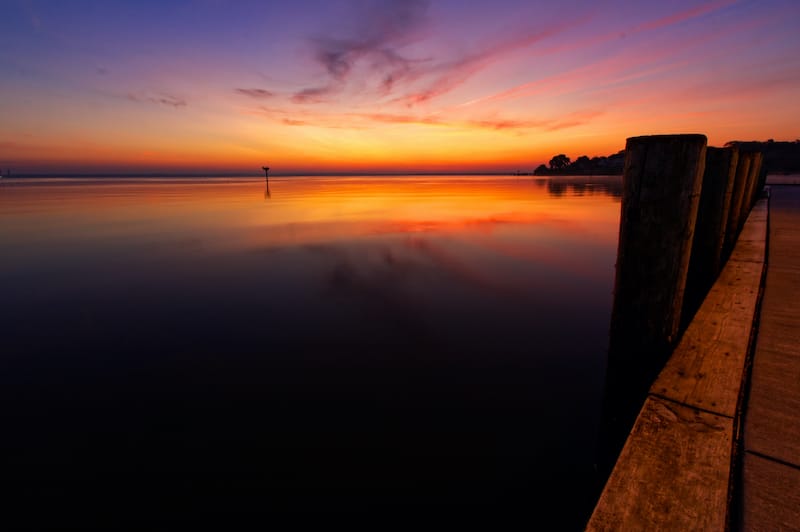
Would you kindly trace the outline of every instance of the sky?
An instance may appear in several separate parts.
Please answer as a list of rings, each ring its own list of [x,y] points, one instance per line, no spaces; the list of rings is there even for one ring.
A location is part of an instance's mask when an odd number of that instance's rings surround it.
[[[297,173],[528,172],[557,154],[599,156],[618,152],[630,136],[672,133],[703,133],[713,147],[731,140],[800,139],[800,0],[717,0],[653,2],[610,0],[282,0],[268,1],[230,0],[0,0],[0,168],[17,173],[259,173],[261,165],[271,166],[273,175]]]

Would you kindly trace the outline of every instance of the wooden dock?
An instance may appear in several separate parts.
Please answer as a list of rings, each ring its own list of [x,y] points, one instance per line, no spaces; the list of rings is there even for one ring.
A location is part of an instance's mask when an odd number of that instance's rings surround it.
[[[743,468],[741,492],[741,530],[800,530],[800,186],[773,186],[771,190],[768,267],[761,310],[748,399],[745,410]]]
[[[750,213],[732,255],[652,387],[588,523],[586,530],[800,530],[800,186],[771,186],[772,199],[761,199]]]
[[[587,530],[726,530],[731,520],[732,485],[744,376],[753,332],[765,259],[768,205],[762,198],[751,212],[732,254],[663,370],[653,384],[587,526]]]

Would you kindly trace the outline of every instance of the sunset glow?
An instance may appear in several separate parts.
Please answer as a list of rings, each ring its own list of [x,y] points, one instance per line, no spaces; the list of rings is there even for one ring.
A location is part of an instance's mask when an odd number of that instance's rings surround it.
[[[528,172],[555,154],[604,156],[621,150],[628,136],[664,133],[704,133],[712,146],[732,140],[793,140],[800,137],[800,36],[796,29],[800,6],[795,0],[680,0],[666,3],[576,0],[556,3],[513,0],[470,2],[423,0],[230,2],[219,0],[165,2],[8,0],[0,8],[0,167],[19,173],[257,173],[262,164],[269,164],[276,175],[293,173]]]

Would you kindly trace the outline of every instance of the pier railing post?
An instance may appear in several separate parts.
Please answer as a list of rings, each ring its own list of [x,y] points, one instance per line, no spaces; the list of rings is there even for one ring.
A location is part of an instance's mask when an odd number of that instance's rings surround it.
[[[613,308],[610,329],[606,390],[598,459],[601,469],[610,469],[641,406],[649,387],[668,356],[678,337],[682,305],[705,164],[707,139],[704,135],[660,135],[627,138]]]
[[[737,147],[716,148],[708,146],[706,154],[706,162],[688,273],[681,321],[685,326],[699,307],[720,271],[722,264],[722,252],[739,152]]]

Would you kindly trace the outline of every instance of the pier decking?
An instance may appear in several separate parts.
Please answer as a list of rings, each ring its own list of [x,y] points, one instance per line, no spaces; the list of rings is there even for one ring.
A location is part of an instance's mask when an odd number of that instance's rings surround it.
[[[743,530],[800,530],[800,186],[773,186],[771,187],[768,267],[760,316],[759,330],[754,354],[749,396],[745,410],[741,524]]]
[[[653,386],[588,523],[586,530],[800,530],[800,186],[772,185],[770,200],[761,199],[750,213],[732,255]],[[751,379],[747,380],[748,355],[752,355]]]

